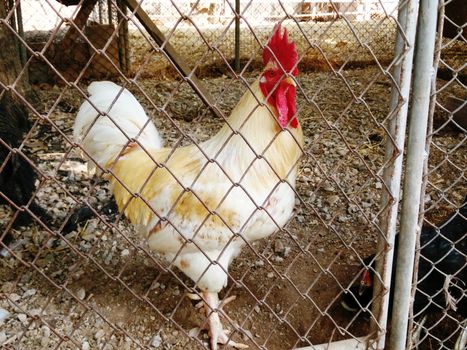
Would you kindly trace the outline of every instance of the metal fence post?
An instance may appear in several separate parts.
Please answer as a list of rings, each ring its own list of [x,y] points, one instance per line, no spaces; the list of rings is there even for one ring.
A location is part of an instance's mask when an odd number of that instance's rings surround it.
[[[240,0],[236,0],[235,3],[235,13],[236,11],[235,18],[235,44],[234,63],[234,68],[236,72],[240,72]]]
[[[382,207],[386,209],[382,213],[381,226],[387,237],[380,237],[378,244],[378,252],[387,252],[376,260],[376,271],[381,275],[381,280],[375,279],[374,295],[377,301],[373,303],[372,311],[377,321],[372,325],[373,331],[377,332],[377,349],[384,349],[386,337],[387,319],[389,304],[389,290],[385,286],[390,287],[394,249],[388,250],[388,246],[393,248],[396,231],[397,217],[401,178],[402,172],[403,154],[405,135],[413,58],[413,50],[415,39],[418,5],[418,0],[404,2],[400,0],[398,18],[400,26],[396,39],[395,54],[395,60],[399,61],[394,65],[393,76],[396,85],[392,87],[390,107],[394,116],[390,121],[388,128],[392,140],[387,141],[385,155],[385,163],[389,165],[384,169],[383,179],[389,191],[382,193]],[[385,288],[385,294],[380,293]]]
[[[398,250],[393,312],[392,317],[390,344],[390,350],[405,350],[409,310],[417,227],[420,201],[425,153],[425,145],[430,95],[431,81],[433,74],[433,60],[437,18],[437,1],[427,0],[420,0],[419,23],[417,31],[416,52],[414,71],[413,98],[413,103],[410,113],[410,123],[408,139],[406,167],[405,173],[401,219],[401,226]]]

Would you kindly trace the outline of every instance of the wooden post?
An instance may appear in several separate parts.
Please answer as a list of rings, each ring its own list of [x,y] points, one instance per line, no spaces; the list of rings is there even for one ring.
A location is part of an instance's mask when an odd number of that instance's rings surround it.
[[[128,21],[126,19],[127,7],[124,0],[117,0],[117,5],[119,10],[117,10],[118,39],[118,47],[120,67],[125,75],[128,73],[130,67],[129,52],[128,25]]]
[[[107,0],[108,10],[108,24],[111,25],[113,21],[112,18],[112,0]]]
[[[98,0],[98,10],[99,24],[104,24],[104,4],[102,0]]]
[[[236,14],[235,23],[235,51],[234,68],[237,73],[240,71],[240,16],[239,18],[240,12],[240,0],[235,0],[235,10]]]
[[[16,91],[20,93],[24,96],[31,102],[36,102],[36,97],[29,83],[28,71],[22,68],[18,47],[18,41],[15,34],[5,25],[0,21],[0,42],[2,45],[0,52],[0,77],[0,93],[3,91],[2,86],[10,86],[16,83],[14,87]],[[3,1],[0,1],[0,18],[5,19],[9,9],[7,3]]]
[[[137,18],[149,34],[167,55],[171,63],[176,67],[180,74],[190,85],[198,95],[217,117],[222,118],[222,114],[220,112],[215,106],[215,102],[213,98],[203,85],[201,81],[197,78],[195,74],[191,74],[192,70],[186,62],[181,57],[169,42],[166,42],[166,39],[164,35],[157,27],[145,11],[141,8],[139,3],[135,0],[125,0],[130,10],[135,13]],[[190,79],[186,79],[189,75]]]
[[[70,51],[74,49],[73,43],[74,43],[79,35],[79,32],[75,27],[78,27],[81,31],[86,24],[87,20],[92,12],[94,7],[98,0],[87,0],[83,2],[83,3],[77,15],[73,20],[74,25],[76,26],[71,25],[66,33],[61,43],[62,47],[66,50]]]
[[[19,3],[17,8],[16,9],[16,19],[18,23],[18,35],[22,38],[24,39],[24,34],[23,17],[23,13],[21,9],[21,3]],[[21,63],[24,67],[26,64],[27,57],[26,53],[26,49],[23,44],[18,41],[19,50],[19,54],[21,61]]]

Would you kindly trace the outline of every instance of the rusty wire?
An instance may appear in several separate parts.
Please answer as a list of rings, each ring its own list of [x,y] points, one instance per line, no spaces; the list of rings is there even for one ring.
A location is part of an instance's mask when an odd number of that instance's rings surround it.
[[[377,321],[368,304],[353,316],[339,309],[340,300],[361,277],[366,257],[376,252],[374,260],[385,252],[376,250],[374,239],[387,236],[379,222],[386,209],[362,200],[368,191],[378,198],[389,190],[382,177],[384,168],[390,165],[370,152],[385,142],[395,143],[387,124],[396,111],[377,109],[371,95],[379,84],[396,84],[390,70],[403,58],[392,55],[394,39],[376,44],[371,38],[386,30],[393,34],[402,28],[397,19],[397,9],[375,0],[365,27],[355,17],[360,1],[327,2],[329,12],[302,14],[303,8],[291,8],[288,1],[244,2],[238,17],[242,25],[244,63],[239,73],[232,68],[233,52],[230,45],[235,18],[235,4],[231,1],[196,1],[190,5],[174,1],[138,2],[142,8],[153,15],[156,25],[170,19],[163,44],[157,45],[131,11],[123,11],[115,1],[100,2],[92,16],[104,24],[114,26],[103,47],[97,47],[87,30],[72,21],[81,7],[63,7],[53,0],[44,0],[40,3],[56,18],[41,48],[34,48],[28,36],[21,36],[13,21],[21,3],[27,33],[32,28],[35,4],[17,1],[10,7],[6,18],[0,18],[0,29],[10,33],[29,56],[14,81],[0,81],[0,89],[13,94],[29,111],[32,122],[19,147],[14,147],[6,140],[0,139],[0,145],[9,153],[0,166],[0,176],[14,156],[26,161],[38,175],[37,187],[26,205],[20,205],[0,191],[13,213],[2,220],[1,238],[12,233],[15,241],[32,240],[27,229],[42,235],[20,248],[0,243],[11,255],[0,260],[0,309],[12,314],[2,321],[5,331],[0,328],[0,343],[13,348],[100,348],[105,349],[208,348],[205,335],[193,335],[190,329],[199,317],[183,295],[188,292],[200,295],[193,282],[175,268],[175,260],[187,243],[196,246],[211,263],[215,263],[195,241],[207,219],[215,215],[232,233],[222,252],[236,239],[244,240],[244,253],[232,263],[224,296],[239,294],[238,308],[229,306],[224,323],[232,332],[233,339],[245,341],[254,349],[296,348],[366,335],[370,329],[364,317]],[[166,215],[162,216],[141,193],[149,183],[149,176],[113,218],[101,213],[102,200],[96,198],[104,186],[99,178],[84,178],[89,186],[79,193],[60,173],[67,162],[76,160],[78,151],[86,153],[72,138],[70,130],[59,117],[61,104],[70,101],[81,103],[87,98],[86,88],[96,59],[103,59],[114,74],[107,77],[135,93],[153,121],[163,121],[172,149],[163,161],[155,159],[148,150],[144,150],[155,171],[165,169],[182,189]],[[296,115],[312,118],[315,124],[322,124],[321,132],[332,134],[342,153],[336,157],[318,152],[328,138],[312,131],[313,123],[305,123],[307,136],[299,166],[312,171],[317,180],[301,180],[312,175],[302,170],[297,188],[285,178],[278,182],[261,203],[240,183],[247,173],[235,181],[216,159],[232,137],[239,135],[255,156],[246,171],[251,168],[255,159],[264,159],[276,176],[280,178],[264,155],[278,137],[278,132],[261,153],[256,152],[250,140],[228,123],[229,110],[224,107],[224,99],[238,83],[245,92],[250,88],[251,78],[260,75],[255,66],[275,22],[283,22],[300,49],[298,69],[309,75],[314,60],[320,59],[320,84],[313,86],[300,75],[295,79],[301,102]],[[226,78],[213,106],[221,116],[218,124],[227,123],[232,134],[212,158],[204,151],[197,136],[171,109],[186,85],[213,63],[222,67]],[[465,146],[465,135],[450,149],[435,139],[431,144],[434,157],[429,165],[427,191],[432,198],[426,212],[434,211],[444,203],[451,208],[458,207],[465,194],[465,172],[458,154]],[[229,181],[229,189],[214,209],[192,190],[201,173],[187,187],[166,164],[177,147],[192,143],[205,157],[205,167],[215,164]],[[184,242],[171,263],[163,262],[132,229],[123,213],[133,199],[143,201],[154,217],[175,229]],[[277,232],[257,245],[247,241],[242,234],[243,227],[232,228],[218,210],[235,188],[241,189],[256,207],[245,224],[259,211],[264,212],[277,228]],[[60,87],[53,100],[39,106],[28,99],[19,88],[20,78],[31,72],[39,60],[49,70]],[[188,191],[199,201],[208,214],[190,239],[167,218]],[[60,41],[65,23],[77,32],[76,42],[89,47],[89,54],[74,73],[68,72],[51,53]],[[137,34],[146,48],[132,70],[125,73],[111,52],[125,22],[131,27],[130,52]],[[266,206],[274,191],[284,182],[296,193],[296,211],[283,227],[276,222]],[[47,188],[54,189],[70,201],[54,225],[46,223],[30,209],[32,202],[47,203],[40,194]],[[32,153],[28,148],[45,125],[60,143],[60,153],[50,166],[37,157],[48,150]],[[65,232],[66,224],[80,206],[88,207],[93,217],[74,233]],[[373,130],[364,130],[353,139],[346,128],[350,118],[357,118],[355,108],[367,117]],[[170,43],[189,61],[191,70],[187,76],[173,65],[164,47]],[[349,97],[334,111],[322,100],[337,80],[341,86],[341,94]],[[436,329],[437,321],[432,322],[419,342],[452,344],[453,334],[443,338]],[[366,174],[361,184],[352,188],[343,179],[351,160],[359,165],[359,172]],[[156,82],[167,70],[171,73],[160,79],[161,86],[167,82],[165,101],[159,101],[147,84],[147,74]],[[351,212],[348,220],[338,205],[327,212],[323,209],[330,192]],[[14,220],[24,211],[32,215],[34,229],[13,227]],[[366,64],[375,68],[368,71],[363,88],[349,70]],[[129,187],[112,169],[125,148],[110,166],[99,170],[130,192]],[[436,174],[446,169],[458,175],[450,184],[440,183]],[[258,10],[278,12],[261,23],[254,17]],[[344,53],[329,48],[327,40],[335,40],[337,47],[356,46]],[[132,310],[122,318],[118,310],[122,297]],[[445,317],[457,330],[462,325],[451,310]],[[456,74],[461,70],[454,68],[452,84],[461,84],[453,91],[466,93]],[[221,25],[212,31],[203,21],[214,20],[217,15]],[[98,236],[85,240],[88,224],[93,226]],[[287,242],[290,253],[279,253],[278,242]],[[22,295],[33,288],[35,295],[30,303]],[[197,35],[181,36],[187,26]],[[265,105],[274,113],[264,100],[258,99],[255,109]],[[127,146],[134,142],[144,149],[137,139],[128,138]],[[326,19],[323,26],[314,21],[320,16]],[[98,114],[111,119],[108,109]],[[115,264],[111,257],[120,252],[121,256]],[[438,110],[447,111],[443,103],[437,103]],[[371,137],[382,138],[375,147]],[[408,98],[398,90],[400,100]],[[104,194],[110,199],[111,195],[104,187]],[[333,294],[320,297],[329,289]],[[159,71],[152,72],[154,61]],[[431,225],[440,221],[426,219]],[[35,85],[34,89],[52,89]],[[208,75],[202,83],[210,83]],[[52,271],[60,266],[64,271]]]
[[[465,259],[465,253],[459,244],[466,239],[467,232],[460,231],[460,236],[453,238],[448,231],[442,229],[452,221],[452,215],[458,214],[454,219],[461,222],[467,220],[465,216],[466,196],[465,185],[466,181],[465,168],[456,163],[455,154],[465,148],[466,143],[465,132],[466,125],[459,122],[462,115],[461,109],[465,109],[466,85],[457,75],[459,62],[450,62],[449,52],[458,45],[467,42],[464,17],[455,15],[456,1],[439,1],[437,44],[435,48],[434,70],[438,73],[438,79],[433,79],[431,89],[431,98],[426,147],[426,152],[432,155],[425,160],[424,169],[424,178],[420,215],[421,225],[435,228],[439,239],[444,239],[452,244],[449,254],[456,254]],[[412,296],[426,295],[425,289],[418,284],[427,281],[423,274],[427,264],[433,264],[433,269],[445,277],[445,287],[442,292],[446,300],[445,304],[436,299],[432,301],[435,306],[446,311],[441,315],[434,316],[423,322],[420,316],[421,312],[412,310],[410,317],[412,324],[410,330],[422,329],[422,335],[419,339],[409,338],[407,348],[416,349],[425,341],[434,349],[444,349],[463,346],[455,343],[464,335],[465,343],[465,311],[462,305],[466,301],[456,295],[460,291],[465,296],[467,286],[462,279],[465,269],[465,265],[451,276],[438,265],[439,261],[434,260],[429,251],[424,249],[427,245],[424,231],[420,230],[416,256],[415,271],[419,271],[414,277]],[[440,135],[454,129],[461,132],[459,139],[448,149],[439,146],[437,139]],[[450,167],[454,173],[460,175],[451,183],[441,183],[441,186],[436,184],[433,176],[444,167]],[[446,99],[442,92],[457,84],[461,87]],[[461,184],[463,189],[457,197],[452,195],[452,190],[456,184]],[[457,98],[460,104],[456,106],[451,105],[452,98]],[[450,299],[455,302],[449,306],[446,299]],[[452,77],[445,77],[446,69]],[[440,332],[441,327],[446,328]]]

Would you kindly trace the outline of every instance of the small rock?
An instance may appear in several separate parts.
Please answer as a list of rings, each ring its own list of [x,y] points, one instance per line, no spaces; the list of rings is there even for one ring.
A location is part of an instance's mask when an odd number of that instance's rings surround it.
[[[26,298],[32,296],[36,294],[36,289],[28,289],[30,290],[26,290],[23,295],[23,298]]]
[[[31,309],[29,312],[29,314],[33,317],[40,315],[41,311],[42,310],[37,308],[35,309]]]
[[[254,311],[257,313],[261,313],[259,312],[261,311],[259,305],[257,305],[254,307]]]
[[[43,336],[41,339],[40,344],[41,342],[41,347],[44,348],[46,348],[49,342],[49,339],[51,338]]]
[[[190,333],[188,333],[191,338],[197,338],[201,331],[202,330],[198,327],[196,327],[192,328],[189,332]]]
[[[358,207],[357,206],[353,204],[349,204],[347,212],[349,214],[353,214],[357,212],[358,211]]]
[[[89,220],[85,230],[82,235],[82,238],[89,241],[90,240],[91,240],[96,237],[95,236],[94,231],[96,231],[97,227],[97,223],[93,220]]]
[[[14,302],[19,300],[21,298],[18,294],[14,293],[12,293],[9,295],[9,299]]]
[[[424,201],[425,204],[429,204],[432,200],[431,195],[429,194],[425,194]]]
[[[285,250],[285,246],[281,239],[277,239],[274,244],[274,251],[276,254],[283,255]]]
[[[269,278],[273,278],[274,277],[274,273],[272,272],[271,272],[267,274],[268,279]]]
[[[31,274],[28,273],[23,275],[22,274],[20,282],[25,285],[30,282],[31,278]]]
[[[337,150],[337,153],[342,156],[343,156],[347,155],[348,151],[349,150],[341,148]]]
[[[161,346],[162,340],[160,335],[158,334],[157,334],[152,338],[150,346],[154,348],[159,348]]]
[[[368,222],[366,218],[362,215],[359,215],[357,219],[358,223],[363,224],[368,224]]]
[[[280,256],[275,256],[275,261],[278,263],[280,263],[284,261],[284,258]]]
[[[90,350],[90,345],[88,341],[83,341],[82,344],[82,350]]]
[[[264,261],[262,260],[257,260],[255,263],[256,266],[260,267],[264,266]]]
[[[6,320],[10,315],[10,312],[2,308],[0,308],[0,322],[2,322]]]
[[[4,331],[1,331],[0,334],[0,345],[2,345],[7,339],[7,337]]]
[[[326,200],[327,204],[331,206],[333,205],[339,200],[339,196],[337,195],[333,195],[329,196]]]
[[[125,249],[121,251],[121,256],[124,257],[128,256],[130,253],[128,249]]]
[[[50,330],[51,329],[47,326],[43,326],[42,328],[43,336],[49,338],[51,333]]]
[[[23,323],[27,320],[27,316],[28,315],[21,313],[17,315],[18,320]]]
[[[106,265],[110,265],[111,262],[113,258],[113,254],[112,252],[108,254],[104,260],[104,262]],[[103,239],[106,236],[102,236]],[[105,242],[105,239],[104,240]]]
[[[244,341],[248,341],[248,340],[253,338],[253,335],[249,330],[245,329],[243,331],[244,335],[243,333],[242,337]]]
[[[76,293],[77,296],[80,300],[84,300],[85,298],[86,293],[85,292],[84,288],[80,288]]]
[[[337,221],[343,223],[347,221],[348,221],[347,217],[343,215],[339,215],[341,216],[338,216]]]
[[[105,333],[103,329],[98,330],[95,334],[94,337],[97,340],[103,337]]]

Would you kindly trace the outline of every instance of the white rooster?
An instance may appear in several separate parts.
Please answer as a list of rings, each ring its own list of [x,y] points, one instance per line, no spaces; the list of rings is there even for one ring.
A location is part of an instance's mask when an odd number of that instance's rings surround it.
[[[283,227],[291,216],[295,201],[294,190],[298,163],[302,153],[303,135],[296,113],[294,78],[297,74],[298,55],[294,43],[289,42],[287,32],[278,25],[263,52],[264,70],[243,96],[220,131],[210,139],[199,144],[176,148],[163,148],[161,139],[157,130],[133,95],[125,89],[111,82],[94,82],[89,87],[90,98],[81,106],[74,125],[74,137],[92,161],[106,171],[119,209],[135,224],[143,227],[151,249],[157,251],[192,279],[198,288],[205,306],[212,349],[217,349],[218,342],[240,348],[246,345],[234,342],[223,328],[218,315],[224,302],[219,302],[218,293],[227,285],[229,265],[245,244],[268,236]]]

